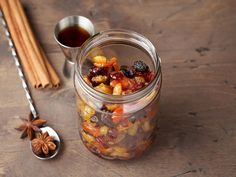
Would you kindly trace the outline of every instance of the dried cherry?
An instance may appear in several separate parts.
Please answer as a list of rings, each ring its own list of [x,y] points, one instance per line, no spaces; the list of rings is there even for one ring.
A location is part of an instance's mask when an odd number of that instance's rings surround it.
[[[124,75],[120,72],[119,72],[114,71],[110,73],[110,78],[111,78],[115,80],[119,80],[123,79]]]

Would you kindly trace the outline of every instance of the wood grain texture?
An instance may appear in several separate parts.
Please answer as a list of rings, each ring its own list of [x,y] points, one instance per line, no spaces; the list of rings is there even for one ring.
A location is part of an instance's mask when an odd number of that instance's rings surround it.
[[[236,0],[157,0],[114,0],[88,0],[84,1],[72,0],[44,0],[38,1],[22,0],[36,35],[45,49],[50,60],[63,80],[63,86],[58,90],[33,91],[33,96],[41,116],[49,121],[50,125],[58,131],[63,141],[63,148],[61,153],[56,159],[49,161],[39,161],[31,154],[28,142],[19,139],[20,134],[13,129],[17,125],[19,116],[23,117],[27,115],[29,110],[19,78],[2,29],[0,29],[0,129],[0,176],[15,177],[69,176],[88,177],[218,177],[236,177],[236,64],[236,15],[235,10]],[[113,28],[124,28],[134,30],[148,37],[155,44],[162,59],[163,83],[161,99],[161,109],[159,125],[159,132],[156,142],[149,152],[140,158],[129,161],[110,161],[101,159],[90,153],[83,145],[79,137],[77,126],[77,114],[75,108],[74,92],[72,82],[64,78],[62,74],[62,68],[64,60],[62,53],[53,38],[53,29],[57,21],[66,15],[79,14],[89,17],[94,23],[97,31]]]

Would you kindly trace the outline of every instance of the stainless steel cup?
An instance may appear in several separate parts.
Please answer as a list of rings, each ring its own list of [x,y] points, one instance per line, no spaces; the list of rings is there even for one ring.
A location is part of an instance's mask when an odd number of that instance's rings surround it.
[[[69,16],[60,20],[56,25],[54,31],[54,37],[56,41],[59,45],[63,52],[66,58],[64,64],[63,69],[63,73],[67,78],[71,78],[72,74],[73,74],[74,62],[76,58],[76,57],[80,51],[81,48],[79,47],[73,47],[67,46],[61,43],[58,39],[58,34],[63,30],[66,28],[77,25],[82,28],[86,30],[90,35],[91,36],[93,36],[95,33],[94,25],[92,23],[88,18],[81,16]]]

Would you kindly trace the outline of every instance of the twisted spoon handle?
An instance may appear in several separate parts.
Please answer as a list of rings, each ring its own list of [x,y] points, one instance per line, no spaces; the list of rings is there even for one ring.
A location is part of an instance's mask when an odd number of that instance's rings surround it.
[[[5,35],[6,35],[8,40],[9,46],[11,50],[13,58],[14,58],[15,64],[17,67],[18,73],[22,82],[22,86],[23,86],[30,109],[33,115],[34,119],[38,117],[38,114],[34,105],[33,100],[31,96],[30,91],[27,84],[22,68],[22,67],[19,60],[15,47],[10,34],[5,20],[3,14],[1,10],[0,11],[0,17],[2,21],[2,24],[5,29]]]

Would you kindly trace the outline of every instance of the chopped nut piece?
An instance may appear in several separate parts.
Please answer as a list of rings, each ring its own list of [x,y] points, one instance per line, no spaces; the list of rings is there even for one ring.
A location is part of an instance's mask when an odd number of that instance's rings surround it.
[[[143,131],[146,132],[150,131],[154,128],[150,125],[150,120],[149,122],[148,120],[144,122],[142,126]]]
[[[102,56],[96,56],[99,58],[94,58],[94,65],[98,67],[112,67],[112,66],[116,69],[118,69],[117,58],[114,57],[109,60],[108,60]]]
[[[99,83],[103,83],[107,81],[108,77],[106,76],[99,75],[97,76],[96,76],[92,78],[92,82]]]
[[[106,85],[102,83],[101,84],[95,87],[94,88],[99,91],[103,93],[110,94],[112,94],[112,88],[111,87]]]
[[[136,76],[135,79],[136,83],[141,84],[145,84],[145,80],[144,77],[140,76]]]

